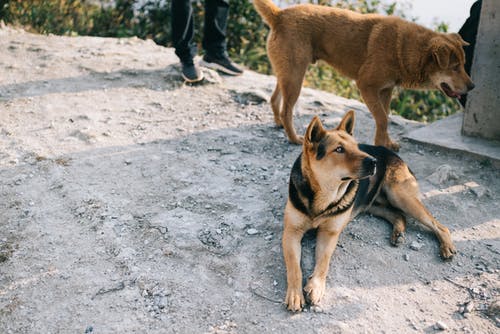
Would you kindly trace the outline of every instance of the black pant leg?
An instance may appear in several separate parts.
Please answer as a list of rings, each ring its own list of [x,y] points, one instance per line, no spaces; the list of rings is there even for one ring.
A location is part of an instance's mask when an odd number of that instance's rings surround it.
[[[465,22],[461,28],[458,32],[465,41],[469,43],[469,45],[463,47],[465,53],[465,57],[466,61],[464,66],[466,73],[470,75],[476,41],[477,34],[480,15],[482,4],[482,0],[478,0],[471,6],[469,18]],[[466,102],[467,98],[467,94],[461,96],[459,102],[465,107]]]
[[[193,41],[194,35],[194,24],[193,11],[190,0],[172,0],[171,6],[172,24],[172,37],[176,55],[180,58],[181,62],[187,62],[191,61],[197,53],[196,45]]]
[[[226,50],[226,34],[227,22],[229,11],[229,0],[205,0],[205,16],[204,33],[202,45],[206,53],[216,57],[225,54]]]

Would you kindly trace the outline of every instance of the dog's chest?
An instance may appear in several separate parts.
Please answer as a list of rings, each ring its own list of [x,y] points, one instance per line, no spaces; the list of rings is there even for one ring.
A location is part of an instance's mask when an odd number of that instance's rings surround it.
[[[338,232],[340,233],[347,224],[349,222],[351,214],[351,210],[342,213],[338,215],[331,217],[319,217],[312,220],[309,225],[309,229],[315,229],[320,227],[327,230],[334,232]]]

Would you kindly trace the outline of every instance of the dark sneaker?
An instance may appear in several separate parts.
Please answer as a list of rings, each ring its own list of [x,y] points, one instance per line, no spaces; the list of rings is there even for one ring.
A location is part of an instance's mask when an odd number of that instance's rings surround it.
[[[202,80],[203,80],[204,77],[198,66],[196,65],[191,61],[192,62],[182,62],[182,76],[187,82],[192,83],[198,82]]]
[[[239,66],[232,62],[230,58],[225,55],[218,57],[214,57],[210,55],[206,54],[200,62],[200,65],[205,67],[219,71],[229,75],[237,76],[242,74],[243,70]]]

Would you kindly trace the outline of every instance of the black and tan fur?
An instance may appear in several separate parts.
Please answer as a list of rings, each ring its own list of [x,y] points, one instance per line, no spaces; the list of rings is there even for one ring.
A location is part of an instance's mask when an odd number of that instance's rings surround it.
[[[382,217],[394,225],[390,243],[397,245],[403,241],[406,224],[405,216],[413,217],[434,232],[439,240],[441,257],[445,259],[451,259],[455,251],[448,228],[440,224],[429,212],[420,200],[417,181],[405,163],[394,153],[384,147],[358,144],[352,136],[355,117],[352,110],[346,114],[337,128],[329,131],[325,130],[319,118],[315,117],[308,127],[304,140],[302,153],[295,162],[291,172],[289,187],[289,196],[284,214],[283,250],[287,272],[287,292],[285,302],[289,310],[300,311],[305,303],[300,264],[301,250],[301,240],[305,232],[310,229],[317,229],[316,262],[315,268],[304,289],[305,293],[312,304],[317,304],[323,296],[331,256],[335,249],[340,234],[349,221],[359,213],[366,212]]]

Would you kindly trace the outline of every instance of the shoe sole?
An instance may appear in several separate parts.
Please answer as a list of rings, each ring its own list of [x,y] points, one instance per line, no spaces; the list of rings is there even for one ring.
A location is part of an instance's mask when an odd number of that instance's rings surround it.
[[[242,75],[242,72],[238,72],[232,71],[228,69],[221,65],[214,63],[210,63],[203,60],[201,60],[199,64],[204,67],[222,72],[229,75],[236,76]]]
[[[182,72],[181,74],[182,76],[185,81],[189,83],[196,83],[201,81],[205,78],[204,77],[203,73],[200,73],[200,76],[198,78],[194,79],[190,79],[186,77]]]

